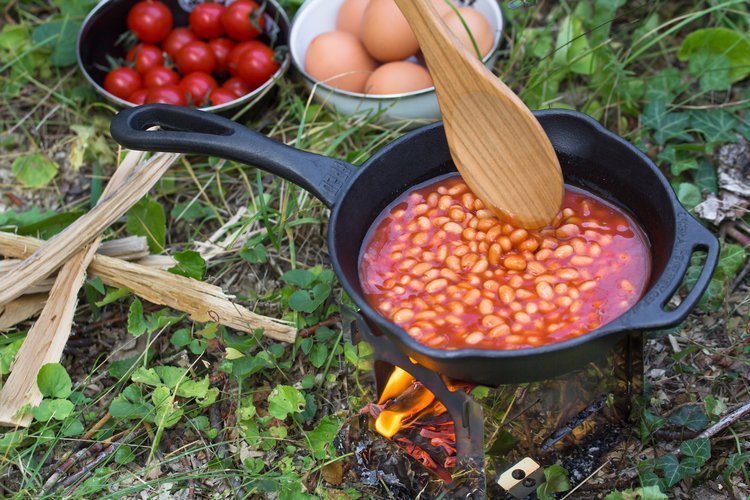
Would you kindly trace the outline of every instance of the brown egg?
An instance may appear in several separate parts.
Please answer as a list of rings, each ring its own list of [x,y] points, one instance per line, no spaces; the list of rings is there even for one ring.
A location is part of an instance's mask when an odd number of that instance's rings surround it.
[[[491,25],[483,15],[473,8],[461,7],[458,10],[472,33],[483,57],[487,55],[493,47],[494,41],[494,35]],[[458,37],[467,48],[474,51],[474,47],[468,34],[463,24],[455,12],[451,11],[443,18],[446,23],[454,34]]]
[[[341,31],[332,31],[317,36],[308,47],[305,59],[305,68],[308,74],[315,79],[334,87],[353,92],[363,92],[367,80],[378,65],[367,52],[358,38],[350,33]]]
[[[361,31],[362,19],[370,0],[345,0],[338,13],[336,25],[337,30],[351,33],[359,37]]]
[[[384,64],[374,71],[368,80],[365,86],[365,92],[369,94],[397,94],[416,91],[434,86],[433,81],[427,69],[415,63],[404,61],[397,61]]]
[[[376,59],[383,62],[402,60],[415,54],[419,48],[417,40],[403,15],[393,0],[370,0],[362,21],[361,37],[367,51]]]
[[[455,6],[455,3],[451,0],[430,0],[433,6],[441,17],[445,17],[448,13],[452,11],[451,7],[448,3]]]

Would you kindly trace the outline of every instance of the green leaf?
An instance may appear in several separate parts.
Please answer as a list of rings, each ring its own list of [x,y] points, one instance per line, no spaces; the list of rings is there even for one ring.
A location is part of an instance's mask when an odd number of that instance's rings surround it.
[[[103,295],[106,293],[106,289],[100,277],[96,277],[87,281],[88,286],[89,285],[96,290],[99,294]]]
[[[22,444],[26,434],[26,430],[8,430],[0,434],[0,453],[6,456],[13,450]]]
[[[266,236],[261,234],[249,239],[243,246],[239,253],[240,257],[251,264],[261,264],[267,262],[267,252],[263,242]]]
[[[311,292],[300,290],[293,293],[289,300],[289,305],[293,310],[308,313],[312,313],[330,296],[331,290],[331,286],[326,283],[318,283],[313,288]]]
[[[595,62],[594,53],[589,43],[581,20],[574,16],[567,16],[561,21],[556,42],[555,49],[554,62],[559,65],[566,68],[575,73],[590,75],[594,73],[595,69]]]
[[[706,142],[712,144],[729,142],[735,140],[735,134],[734,130],[740,121],[730,112],[723,109],[709,109],[707,110],[695,110],[690,112],[691,125],[694,129],[703,134]]]
[[[240,378],[252,375],[262,370],[273,367],[274,365],[266,351],[262,351],[255,355],[249,355],[232,361],[232,372],[233,376]]]
[[[148,241],[150,249],[152,253],[160,253],[164,250],[166,233],[166,221],[164,211],[162,205],[156,201],[147,198],[143,198],[130,209],[127,216],[127,230],[129,234],[146,237]]]
[[[742,453],[735,453],[727,457],[725,464],[725,469],[723,475],[725,483],[729,484],[732,473],[733,474],[742,468],[746,463],[750,462],[750,452],[746,452]],[[0,442],[0,452],[2,449],[2,445]]]
[[[185,327],[174,332],[171,337],[170,342],[174,346],[179,348],[187,346],[193,340],[189,330]]]
[[[724,56],[730,62],[730,77],[732,82],[738,81],[750,74],[750,41],[747,36],[737,31],[721,27],[700,29],[693,31],[685,38],[677,55],[678,59],[684,61],[694,58],[698,54],[706,54],[710,56]]]
[[[205,377],[199,380],[185,379],[177,386],[177,395],[181,397],[198,398],[204,398],[208,394],[209,386],[209,377]]]
[[[58,172],[58,168],[57,164],[41,153],[32,153],[17,158],[13,161],[11,169],[14,176],[24,186],[30,188],[40,188],[45,186],[51,182]]]
[[[674,98],[680,91],[682,84],[682,76],[677,68],[672,67],[660,71],[654,75],[648,78],[648,83],[646,93],[646,102],[653,103],[660,103],[660,105],[665,107],[672,102]]]
[[[680,202],[689,210],[693,209],[697,205],[702,202],[702,193],[698,187],[691,183],[682,182],[677,186],[677,196]]]
[[[120,288],[118,289],[110,289],[102,300],[96,302],[96,307],[102,307],[111,303],[115,302],[121,298],[127,296],[132,292],[126,288]]]
[[[328,349],[326,345],[322,344],[314,344],[309,355],[310,361],[315,368],[321,368],[325,363],[328,357]]]
[[[540,485],[537,489],[537,495],[540,500],[554,500],[554,494],[570,490],[571,486],[568,477],[568,471],[558,464],[554,464],[544,469],[545,482]]]
[[[696,185],[699,189],[708,191],[712,193],[718,193],[718,182],[716,170],[712,164],[706,158],[699,158],[697,164],[697,171],[693,173],[693,178]]]
[[[184,382],[186,379],[187,370],[183,368],[171,366],[156,366],[154,369],[159,376],[166,387],[173,389],[180,383]]]
[[[120,446],[115,453],[114,458],[115,462],[119,464],[124,465],[131,463],[135,460],[135,456],[133,452],[131,447],[127,445],[120,445]]]
[[[689,469],[679,462],[678,458],[672,454],[668,454],[658,458],[655,462],[655,467],[663,472],[667,487],[672,487],[688,475]]]
[[[0,376],[6,375],[10,372],[10,368],[25,338],[21,338],[0,349]]]
[[[640,424],[640,438],[645,443],[648,441],[652,433],[664,426],[665,420],[661,417],[654,415],[645,409],[642,414]]]
[[[689,73],[698,77],[700,89],[707,92],[714,90],[726,90],[732,85],[731,72],[731,61],[724,54],[713,54],[706,52],[700,52],[693,55],[689,60],[688,69]]]
[[[285,420],[289,414],[302,412],[305,408],[306,402],[302,393],[294,387],[285,385],[279,385],[273,389],[268,398],[269,405],[268,410],[269,414],[280,420]]]
[[[182,203],[177,203],[170,212],[170,215],[173,219],[178,220],[194,221],[200,219],[213,215],[213,212],[210,208],[203,205],[195,199],[194,201]]]
[[[643,125],[653,130],[654,139],[659,144],[663,144],[667,141],[674,138],[687,141],[691,140],[692,136],[686,132],[690,121],[690,115],[687,113],[667,112],[665,103],[661,102],[652,102],[645,106],[644,110],[641,116]]]
[[[706,409],[707,413],[712,416],[717,417],[721,416],[727,409],[726,404],[722,400],[716,399],[713,395],[709,395],[704,398],[704,402]]]
[[[72,384],[71,379],[64,367],[58,363],[49,363],[42,366],[37,376],[37,385],[42,395],[46,397],[62,398],[66,398],[72,393]]]
[[[661,492],[658,486],[648,486],[639,488],[613,492],[609,494],[605,497],[605,500],[667,500],[668,496]]]
[[[185,411],[177,406],[169,390],[167,387],[162,386],[155,389],[151,397],[153,403],[156,410],[156,415],[153,422],[159,427],[168,428],[177,424]]]
[[[177,261],[177,265],[169,269],[170,272],[197,280],[203,279],[206,269],[206,263],[199,253],[190,250],[175,253],[171,256]]]
[[[89,12],[96,4],[98,0],[54,0],[53,2],[58,8],[63,15],[68,15],[73,17],[78,16],[83,16]]]
[[[49,21],[36,27],[32,33],[32,40],[35,44],[46,47],[51,48],[52,52],[50,59],[50,63],[54,66],[68,66],[76,63],[76,39],[81,26],[81,22],[68,19]]]
[[[37,421],[44,422],[54,418],[56,420],[64,420],[69,416],[70,416],[74,409],[73,403],[65,399],[43,399],[39,406],[31,409],[32,414]]]
[[[683,455],[697,459],[700,467],[711,457],[711,446],[709,438],[698,438],[681,442],[680,449]]]
[[[282,275],[281,279],[286,283],[297,286],[301,288],[306,288],[310,287],[315,279],[315,277],[313,273],[307,270],[299,269],[295,269],[287,272]]]
[[[147,326],[143,314],[143,307],[139,298],[135,296],[129,310],[127,329],[129,333],[136,337],[138,337],[147,331]]]
[[[326,459],[327,451],[331,445],[342,424],[341,420],[333,416],[325,416],[320,421],[316,428],[307,434],[307,438],[313,457],[318,460]]]
[[[84,427],[81,421],[77,418],[69,417],[63,423],[61,431],[62,436],[67,437],[72,437],[81,435],[84,431]]]
[[[148,368],[140,367],[134,371],[130,379],[134,382],[156,387],[163,385],[161,379],[153,368]]]
[[[685,427],[693,431],[701,431],[709,424],[709,420],[705,413],[701,405],[688,405],[680,408],[668,418],[671,423]]]

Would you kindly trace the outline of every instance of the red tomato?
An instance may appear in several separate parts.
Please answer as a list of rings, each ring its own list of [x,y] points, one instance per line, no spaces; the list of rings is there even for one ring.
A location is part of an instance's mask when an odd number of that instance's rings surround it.
[[[126,61],[129,62],[134,63],[136,71],[143,75],[145,73],[150,69],[157,66],[162,66],[164,63],[164,59],[162,51],[159,47],[149,44],[138,44],[129,51],[126,56]]]
[[[257,88],[264,84],[279,68],[279,64],[275,59],[274,51],[266,45],[260,42],[252,41],[253,45],[246,48],[241,54],[237,63],[237,75],[253,89]]]
[[[147,88],[153,88],[171,84],[175,85],[179,83],[180,79],[179,75],[173,70],[164,66],[158,66],[151,69],[144,74],[143,79],[143,86]]]
[[[227,38],[217,38],[208,42],[209,46],[213,53],[216,61],[215,72],[219,74],[225,73],[228,69],[228,58],[231,51],[235,44],[233,41]]]
[[[171,57],[174,62],[180,49],[189,42],[197,40],[196,36],[189,28],[178,27],[171,31],[162,44],[162,49]]]
[[[225,33],[221,21],[221,17],[225,9],[223,5],[216,3],[203,3],[195,7],[191,12],[189,18],[190,27],[197,36],[206,39],[211,39],[220,37]]]
[[[231,50],[227,59],[227,69],[231,75],[237,75],[237,67],[241,57],[244,52],[250,48],[252,48],[256,42],[252,40],[238,43]]]
[[[182,79],[179,86],[189,103],[201,107],[205,104],[211,93],[218,85],[214,78],[209,74],[201,72],[193,72]]]
[[[164,39],[169,33],[172,28],[173,19],[172,14],[168,7],[163,3],[159,1],[149,0],[144,0],[134,5],[130,10],[127,17],[127,25],[129,30],[133,31],[142,42],[151,43],[155,43]]]
[[[222,88],[215,88],[211,93],[209,98],[211,106],[215,106],[225,104],[234,100],[237,98],[233,93],[226,89]]]
[[[127,67],[119,67],[109,72],[106,76],[104,82],[104,87],[106,91],[122,99],[126,99],[137,90],[142,87],[142,80],[141,76],[135,69]]]
[[[146,103],[146,99],[149,91],[149,89],[145,88],[141,88],[132,93],[126,100],[137,105],[141,105]]]
[[[192,41],[183,46],[180,50],[177,55],[176,61],[178,68],[184,76],[193,72],[199,72],[212,73],[215,67],[215,57],[211,49],[205,42],[199,41]]]
[[[225,32],[230,37],[240,41],[247,40],[257,37],[262,32],[265,25],[264,11],[254,0],[237,0],[226,7],[221,17],[221,22]]]
[[[187,101],[179,86],[171,84],[165,86],[150,88],[146,99],[146,103],[158,103],[171,104],[181,106],[187,106]]]
[[[244,82],[241,78],[237,77],[233,77],[224,82],[222,88],[230,91],[237,97],[241,97],[247,94],[252,90],[248,84]]]

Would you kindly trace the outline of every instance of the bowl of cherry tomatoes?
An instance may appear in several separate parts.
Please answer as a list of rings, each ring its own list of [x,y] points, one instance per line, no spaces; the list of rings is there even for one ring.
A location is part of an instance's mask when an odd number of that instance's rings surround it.
[[[268,92],[289,68],[290,60],[287,48],[290,25],[287,15],[275,0],[229,0],[225,2],[202,2],[194,0],[104,0],[91,11],[83,23],[77,39],[78,63],[85,77],[101,95],[120,106],[131,107],[148,103],[162,103],[194,107],[209,111],[218,112],[253,104]]]

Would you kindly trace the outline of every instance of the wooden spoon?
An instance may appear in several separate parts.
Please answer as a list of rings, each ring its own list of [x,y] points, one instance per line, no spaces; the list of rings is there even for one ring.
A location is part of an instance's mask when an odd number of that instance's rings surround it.
[[[452,157],[464,180],[478,197],[499,216],[505,220],[529,229],[542,227],[551,221],[560,209],[564,192],[562,173],[557,157],[549,140],[538,121],[515,93],[485,67],[474,52],[466,48],[448,28],[428,0],[395,0],[416,35],[433,79]]]

